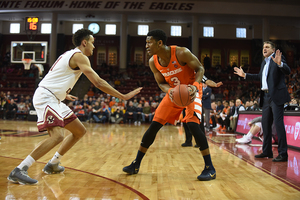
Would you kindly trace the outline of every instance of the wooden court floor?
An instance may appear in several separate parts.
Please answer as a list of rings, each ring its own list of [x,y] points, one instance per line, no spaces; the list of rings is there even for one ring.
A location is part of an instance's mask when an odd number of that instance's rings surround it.
[[[300,153],[296,151],[289,152],[289,155],[295,155],[291,161],[283,163],[272,163],[271,159],[254,160],[254,154],[259,153],[261,148],[259,144],[250,146],[239,146],[235,144],[236,134],[222,134],[212,131],[207,133],[213,162],[217,172],[217,178],[211,181],[203,182],[198,181],[197,177],[204,168],[202,156],[197,148],[191,147],[180,147],[185,139],[183,129],[180,125],[176,126],[166,125],[159,132],[154,143],[149,149],[143,160],[140,171],[137,175],[127,175],[122,171],[123,167],[131,163],[135,157],[142,137],[150,124],[144,124],[140,126],[84,123],[87,128],[88,132],[61,160],[62,164],[66,169],[63,174],[46,175],[42,171],[45,164],[51,159],[57,148],[55,148],[31,166],[28,172],[31,177],[37,179],[39,183],[33,186],[13,184],[6,179],[9,174],[31,151],[37,144],[48,136],[46,132],[42,133],[37,132],[36,123],[25,121],[8,121],[0,120],[0,164],[0,199],[74,199],[78,200],[85,199],[91,200],[95,199],[128,200],[134,199],[169,200],[196,200],[207,199],[211,200],[242,199],[250,199],[295,200],[300,199],[300,182],[298,164],[300,157]],[[278,150],[274,146],[274,157]]]

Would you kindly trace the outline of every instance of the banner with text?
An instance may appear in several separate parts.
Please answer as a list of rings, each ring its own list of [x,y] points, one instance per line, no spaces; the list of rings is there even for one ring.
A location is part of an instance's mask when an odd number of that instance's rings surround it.
[[[99,1],[86,1],[88,0],[77,1],[73,0],[57,1],[47,0],[49,1],[38,0],[34,1],[30,0],[17,0],[15,1],[7,0],[5,1],[0,1],[0,11],[6,12],[9,10],[37,10],[39,11],[44,10],[48,11],[73,10],[83,10],[122,11],[168,11],[189,12],[196,11],[197,7],[201,6],[202,2],[192,1],[180,1],[176,2],[172,1],[109,1],[105,0]]]
[[[287,139],[287,144],[292,146],[299,147],[300,149],[300,116],[284,116],[284,122],[286,131]],[[250,122],[255,118],[260,116],[262,115],[256,114],[247,114],[241,113],[243,114],[239,114],[238,122],[237,123],[236,132],[247,134],[250,129],[249,125],[248,127],[248,122]]]

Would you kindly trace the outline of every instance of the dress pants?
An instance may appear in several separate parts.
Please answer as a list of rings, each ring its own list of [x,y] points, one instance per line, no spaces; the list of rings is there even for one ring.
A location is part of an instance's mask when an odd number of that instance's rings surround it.
[[[273,120],[274,120],[277,133],[278,137],[278,152],[280,156],[286,157],[288,156],[287,151],[287,143],[285,127],[283,119],[284,113],[284,105],[276,105],[272,100],[269,94],[270,93],[265,93],[264,98],[262,113],[262,124],[264,141],[263,142],[263,153],[266,155],[272,155],[272,126]]]

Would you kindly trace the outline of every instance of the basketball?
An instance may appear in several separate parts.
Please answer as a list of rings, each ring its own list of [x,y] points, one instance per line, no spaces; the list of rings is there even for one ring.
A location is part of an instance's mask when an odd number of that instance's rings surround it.
[[[177,105],[181,107],[183,107],[187,106],[191,103],[190,88],[189,89],[188,85],[182,84],[178,85],[173,89],[173,102]]]

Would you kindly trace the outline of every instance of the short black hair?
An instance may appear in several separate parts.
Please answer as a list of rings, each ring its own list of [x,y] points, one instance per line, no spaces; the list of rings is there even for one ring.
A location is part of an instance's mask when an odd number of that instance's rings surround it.
[[[277,48],[276,47],[274,43],[270,41],[265,41],[264,44],[270,44],[273,49]]]
[[[90,37],[90,35],[93,35],[93,32],[87,29],[81,29],[77,30],[73,36],[72,40],[73,44],[77,47],[77,46],[81,46],[80,45],[82,41],[82,40],[86,40],[88,41]]]
[[[166,45],[167,37],[165,32],[159,29],[154,29],[156,30],[152,30],[148,32],[147,36],[152,36],[154,40],[158,41],[161,40],[162,40],[163,44]]]

